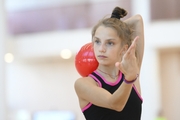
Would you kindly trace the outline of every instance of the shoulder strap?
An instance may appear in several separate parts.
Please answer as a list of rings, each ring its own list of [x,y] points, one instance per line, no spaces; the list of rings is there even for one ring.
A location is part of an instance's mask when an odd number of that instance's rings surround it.
[[[89,77],[91,77],[97,82],[100,87],[102,87],[103,81],[103,79],[98,75],[94,72],[93,71],[90,75],[89,73]]]
[[[94,72],[90,73],[99,80],[103,81],[103,79],[98,75]]]

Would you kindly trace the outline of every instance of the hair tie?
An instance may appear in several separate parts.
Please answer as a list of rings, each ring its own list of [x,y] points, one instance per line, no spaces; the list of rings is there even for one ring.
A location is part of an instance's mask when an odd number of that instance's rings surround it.
[[[111,16],[111,18],[115,18],[120,19],[121,18],[119,14],[117,13],[112,13]]]

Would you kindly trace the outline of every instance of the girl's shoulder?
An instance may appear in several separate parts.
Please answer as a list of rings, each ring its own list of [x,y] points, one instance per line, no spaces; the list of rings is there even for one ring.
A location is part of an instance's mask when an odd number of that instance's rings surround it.
[[[87,86],[88,87],[93,86],[91,85],[95,85],[96,87],[97,84],[95,80],[91,77],[87,76],[89,77],[81,77],[76,80],[74,84],[75,89],[76,89]]]

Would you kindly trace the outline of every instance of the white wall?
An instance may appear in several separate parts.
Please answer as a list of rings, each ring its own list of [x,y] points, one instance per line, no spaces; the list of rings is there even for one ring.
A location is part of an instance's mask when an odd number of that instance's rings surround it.
[[[14,54],[16,54],[20,57],[30,58],[35,57],[44,57],[55,56],[59,56],[61,50],[65,49],[69,49],[74,53],[72,54],[76,54],[76,53],[80,47],[86,43],[91,41],[91,30],[89,29],[79,29],[81,30],[62,31],[51,32],[35,34],[25,35],[20,36],[16,36],[12,41],[16,40],[15,41],[13,44],[17,44],[15,46]]]
[[[83,117],[79,107],[73,84],[76,79],[80,77],[75,68],[74,63],[74,57],[80,47],[91,40],[91,33],[89,29],[81,30],[61,32],[44,33],[31,35],[27,35],[17,36],[8,40],[11,47],[6,51],[13,53],[15,58],[14,62],[7,65],[7,69],[6,73],[7,79],[7,90],[8,108],[10,116],[9,119],[11,120],[15,120],[16,115],[15,115],[18,111],[25,110],[29,112],[29,114],[33,114],[33,112],[41,110],[70,110],[74,112],[77,116],[77,120],[83,120]],[[73,52],[73,57],[69,60],[63,60],[60,56],[60,51],[67,48]]]
[[[142,69],[141,79],[142,87],[142,93],[144,97],[144,105],[143,118],[142,120],[146,119],[151,120],[155,117],[161,108],[160,94],[160,80],[159,71],[160,73],[159,62],[158,49],[163,48],[167,48],[171,47],[180,48],[180,38],[179,33],[180,21],[158,21],[153,23],[145,25],[145,54]]]
[[[78,113],[80,110],[78,106],[78,102],[75,93],[73,84],[74,84],[75,79],[79,77],[79,75],[75,72],[75,68],[72,60],[63,61],[58,58],[58,55],[57,58],[51,59],[35,59],[21,61],[17,60],[7,66],[8,69],[7,74],[8,85],[7,90],[8,106],[10,114],[14,114],[18,111],[25,110],[32,114],[35,112],[43,110],[69,110],[73,112],[77,115],[78,119],[80,120],[82,119],[80,115]],[[11,116],[12,120],[16,120],[15,116]]]
[[[5,64],[4,60],[5,46],[5,41],[7,36],[6,25],[5,16],[5,12],[3,4],[4,1],[2,0],[0,0],[0,119],[2,120],[6,120],[6,96],[5,92],[6,94],[5,88],[6,90],[5,85],[6,85],[5,82]]]

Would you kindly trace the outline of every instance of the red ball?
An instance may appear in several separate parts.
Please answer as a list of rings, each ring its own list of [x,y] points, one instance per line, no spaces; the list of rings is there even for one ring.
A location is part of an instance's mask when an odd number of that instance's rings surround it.
[[[84,45],[83,45],[79,51],[76,55],[75,58],[75,65],[76,69],[81,76],[84,77],[88,76],[91,73],[95,70],[97,69],[98,65],[98,63],[95,57],[92,43],[88,43]]]

